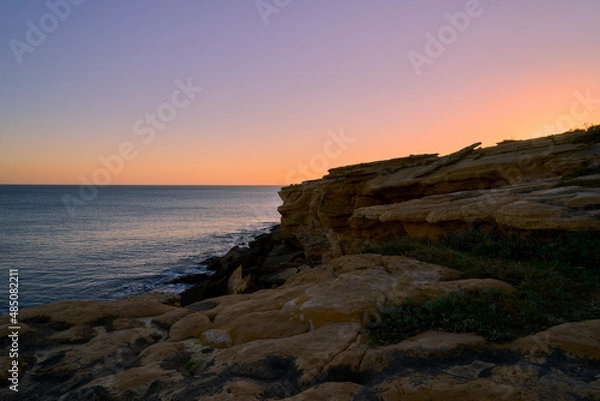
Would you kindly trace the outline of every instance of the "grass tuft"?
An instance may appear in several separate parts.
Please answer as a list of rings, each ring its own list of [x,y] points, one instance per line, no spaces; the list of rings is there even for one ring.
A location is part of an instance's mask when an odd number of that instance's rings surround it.
[[[204,365],[204,362],[199,360],[192,360],[194,359],[187,361],[182,367],[192,375],[203,369]]]

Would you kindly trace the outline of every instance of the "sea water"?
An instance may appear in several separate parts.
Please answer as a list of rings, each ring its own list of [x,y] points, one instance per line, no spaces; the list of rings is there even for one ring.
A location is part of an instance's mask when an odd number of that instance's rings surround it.
[[[111,186],[98,189],[98,193],[82,198],[79,186],[16,186],[2,185],[0,189],[0,265],[5,284],[0,284],[0,304],[7,305],[0,309],[0,314],[8,311],[8,275],[10,269],[18,269],[19,285],[19,307],[26,307],[54,301],[79,299],[100,300],[112,300],[153,291],[181,292],[186,286],[167,283],[175,277],[206,271],[203,262],[206,258],[224,253],[234,245],[244,245],[253,237],[267,230],[280,221],[277,206],[282,203],[277,194],[279,187],[265,186]]]

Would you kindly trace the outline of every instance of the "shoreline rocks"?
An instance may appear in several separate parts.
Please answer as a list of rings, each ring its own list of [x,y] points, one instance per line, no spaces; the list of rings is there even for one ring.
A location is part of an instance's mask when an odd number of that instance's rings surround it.
[[[284,400],[292,401],[329,399],[365,401],[420,400],[522,400],[583,401],[600,399],[600,319],[561,324],[505,344],[494,344],[477,335],[426,330],[394,345],[371,346],[367,335],[385,305],[397,304],[407,299],[455,293],[463,289],[492,288],[509,294],[514,288],[508,283],[492,279],[464,279],[460,271],[406,257],[360,253],[365,245],[381,243],[399,235],[435,238],[450,231],[486,227],[497,230],[518,229],[525,233],[550,235],[571,230],[599,231],[600,211],[598,187],[599,134],[578,131],[555,137],[505,142],[493,148],[479,149],[475,144],[449,156],[423,155],[334,169],[325,178],[282,189],[282,225],[256,238],[246,247],[234,247],[225,255],[207,261],[213,273],[188,276],[177,280],[194,286],[180,295],[152,294],[109,302],[83,301],[58,302],[20,310],[19,400],[177,401]],[[7,314],[0,317],[3,349],[8,344],[9,320]],[[6,381],[10,359],[0,354],[0,377]],[[7,386],[0,388],[0,399],[14,399]]]
[[[123,400],[308,400],[326,398],[356,400],[434,399],[439,400],[536,400],[540,399],[593,400],[600,392],[600,362],[596,350],[600,349],[600,320],[563,324],[507,344],[493,344],[476,335],[426,331],[393,345],[373,347],[369,345],[366,334],[381,305],[419,295],[434,295],[458,291],[462,288],[499,288],[511,292],[509,284],[494,280],[460,280],[460,273],[446,267],[417,261],[406,257],[359,254],[344,256],[315,267],[305,266],[282,286],[246,294],[231,294],[197,302],[185,307],[173,306],[173,299],[163,295],[151,295],[110,302],[77,301],[56,303],[23,310],[23,323],[29,327],[22,339],[22,371],[19,400]],[[8,397],[8,390],[1,389],[0,397]],[[6,357],[0,357],[0,366],[6,366]],[[0,319],[0,327],[5,328],[7,321]]]
[[[180,294],[180,305],[185,306],[206,299],[230,294],[254,292],[261,289],[274,287],[283,284],[286,278],[297,271],[298,267],[305,264],[304,252],[298,245],[297,241],[290,239],[284,239],[281,235],[281,225],[275,225],[269,232],[258,236],[251,241],[247,247],[235,246],[224,255],[212,257],[206,261],[207,269],[215,273],[209,274],[204,273],[186,276],[174,280],[170,283],[180,283],[193,284],[193,286]]]

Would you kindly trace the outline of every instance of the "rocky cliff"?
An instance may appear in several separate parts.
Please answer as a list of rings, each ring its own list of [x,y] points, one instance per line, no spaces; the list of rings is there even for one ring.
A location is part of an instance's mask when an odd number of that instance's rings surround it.
[[[429,330],[392,345],[369,346],[366,329],[383,302],[397,302],[416,294],[446,294],[469,288],[496,288],[501,291],[511,291],[510,285],[496,280],[460,280],[457,272],[442,266],[429,264],[398,256],[352,255],[334,259],[330,263],[312,268],[307,266],[280,288],[208,299],[182,308],[159,296],[147,296],[107,303],[84,301],[59,302],[22,311],[20,359],[21,376],[18,394],[12,394],[5,385],[0,391],[0,399],[81,401],[170,400],[242,401],[269,400],[357,400],[433,400],[437,401],[530,400],[597,400],[600,394],[600,320],[562,324],[506,344],[492,344],[479,335]],[[11,362],[4,354],[0,359],[4,381]],[[10,332],[6,323],[0,329],[4,338]]]
[[[76,301],[60,302],[22,310],[19,315],[19,394],[3,386],[0,390],[0,400],[168,400],[246,401],[259,400],[353,400],[357,401],[430,400],[526,400],[579,401],[600,399],[600,281],[596,247],[600,225],[600,131],[597,127],[547,138],[507,142],[480,150],[476,144],[449,156],[423,155],[334,169],[325,178],[282,189],[282,227],[256,239],[248,248],[235,248],[226,255],[209,261],[216,271],[212,279],[202,275],[182,280],[196,285],[182,296],[154,294],[111,302]],[[577,245],[584,253],[565,266],[549,263],[528,265],[526,261],[502,262],[461,253],[444,253],[436,264],[405,256],[360,253],[365,249],[409,237],[437,239],[459,231],[499,233],[549,240],[570,232],[591,234]],[[404,309],[392,309],[387,315],[413,326],[394,342],[373,342],[372,328],[394,329],[383,316],[395,305],[409,305],[417,300],[461,300],[465,295],[487,297],[478,316],[468,315],[461,321],[462,306],[457,302],[442,310],[441,323],[416,325]],[[492,326],[527,334],[498,341],[471,323],[483,324],[500,309],[505,311]],[[0,317],[3,349],[11,346],[9,316]],[[5,353],[0,356],[0,376],[7,384],[13,360]],[[459,328],[443,330],[444,323],[458,317]],[[469,274],[471,262],[481,267],[486,274]],[[568,303],[575,311],[569,315],[555,309]],[[450,263],[465,267],[468,272],[449,267]],[[543,285],[534,286],[538,276]]]
[[[359,251],[367,246],[403,236],[436,238],[461,230],[483,229],[504,231],[511,230],[536,235],[554,235],[561,232],[587,230],[600,231],[600,130],[596,127],[554,136],[523,141],[506,141],[487,149],[475,144],[447,156],[439,157],[433,153],[333,169],[322,179],[282,188],[280,195],[284,203],[279,209],[284,236],[298,240],[304,248],[308,259],[314,262]]]

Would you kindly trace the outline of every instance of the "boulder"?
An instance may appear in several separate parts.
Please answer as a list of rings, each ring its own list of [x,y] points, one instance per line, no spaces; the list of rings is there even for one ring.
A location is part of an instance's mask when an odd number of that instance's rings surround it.
[[[164,369],[163,365],[170,360],[174,359],[174,357],[181,356],[182,364],[191,358],[185,353],[185,347],[182,343],[170,342],[161,342],[150,346],[140,353],[139,358],[139,364],[144,367],[158,369]]]
[[[246,292],[250,288],[251,284],[251,276],[242,277],[242,267],[241,265],[236,269],[235,269],[228,279],[227,290],[227,294],[238,294]]]
[[[170,329],[168,339],[170,341],[181,341],[190,338],[199,338],[201,334],[212,326],[212,323],[206,314],[199,312],[188,314],[173,324]]]
[[[169,330],[174,323],[193,312],[190,310],[181,308],[177,308],[172,310],[157,317],[152,320],[152,323],[156,324],[158,327]]]
[[[355,342],[361,325],[353,323],[332,323],[310,332],[285,338],[260,340],[227,348],[218,354],[215,361],[217,368],[226,370],[238,376],[255,377],[273,380],[288,374],[288,371],[281,369],[280,364],[287,365],[290,357],[293,362],[289,362],[301,372],[294,385],[298,387],[305,387],[317,378],[327,364],[337,355]],[[273,358],[278,358],[277,364]]]
[[[225,324],[231,334],[233,345],[242,344],[258,340],[282,338],[289,337],[309,332],[310,326],[307,322],[302,321],[297,311],[276,310],[264,312],[254,312],[240,316],[234,320]]]
[[[62,301],[38,306],[21,310],[19,318],[22,321],[34,320],[40,318],[45,318],[51,321],[65,323],[69,325],[80,325],[89,324],[94,325],[97,323],[108,322],[118,318],[140,318],[158,316],[177,308],[164,304],[165,299],[164,295],[146,295],[142,296],[124,299],[110,302],[88,301]]]
[[[203,332],[200,338],[203,345],[215,348],[228,348],[232,346],[233,342],[231,336],[227,330],[221,329],[210,329]]]
[[[285,268],[294,267],[303,264],[303,256],[304,252],[301,250],[294,249],[287,244],[283,243],[274,247],[268,254],[262,264],[260,269],[262,274],[275,272]]]
[[[516,347],[532,356],[541,354],[545,356],[549,355],[553,349],[560,349],[575,357],[600,360],[600,320],[587,320],[589,321],[566,323],[555,326],[545,331],[540,332],[533,335],[524,337],[513,342],[509,347],[512,348]]]

